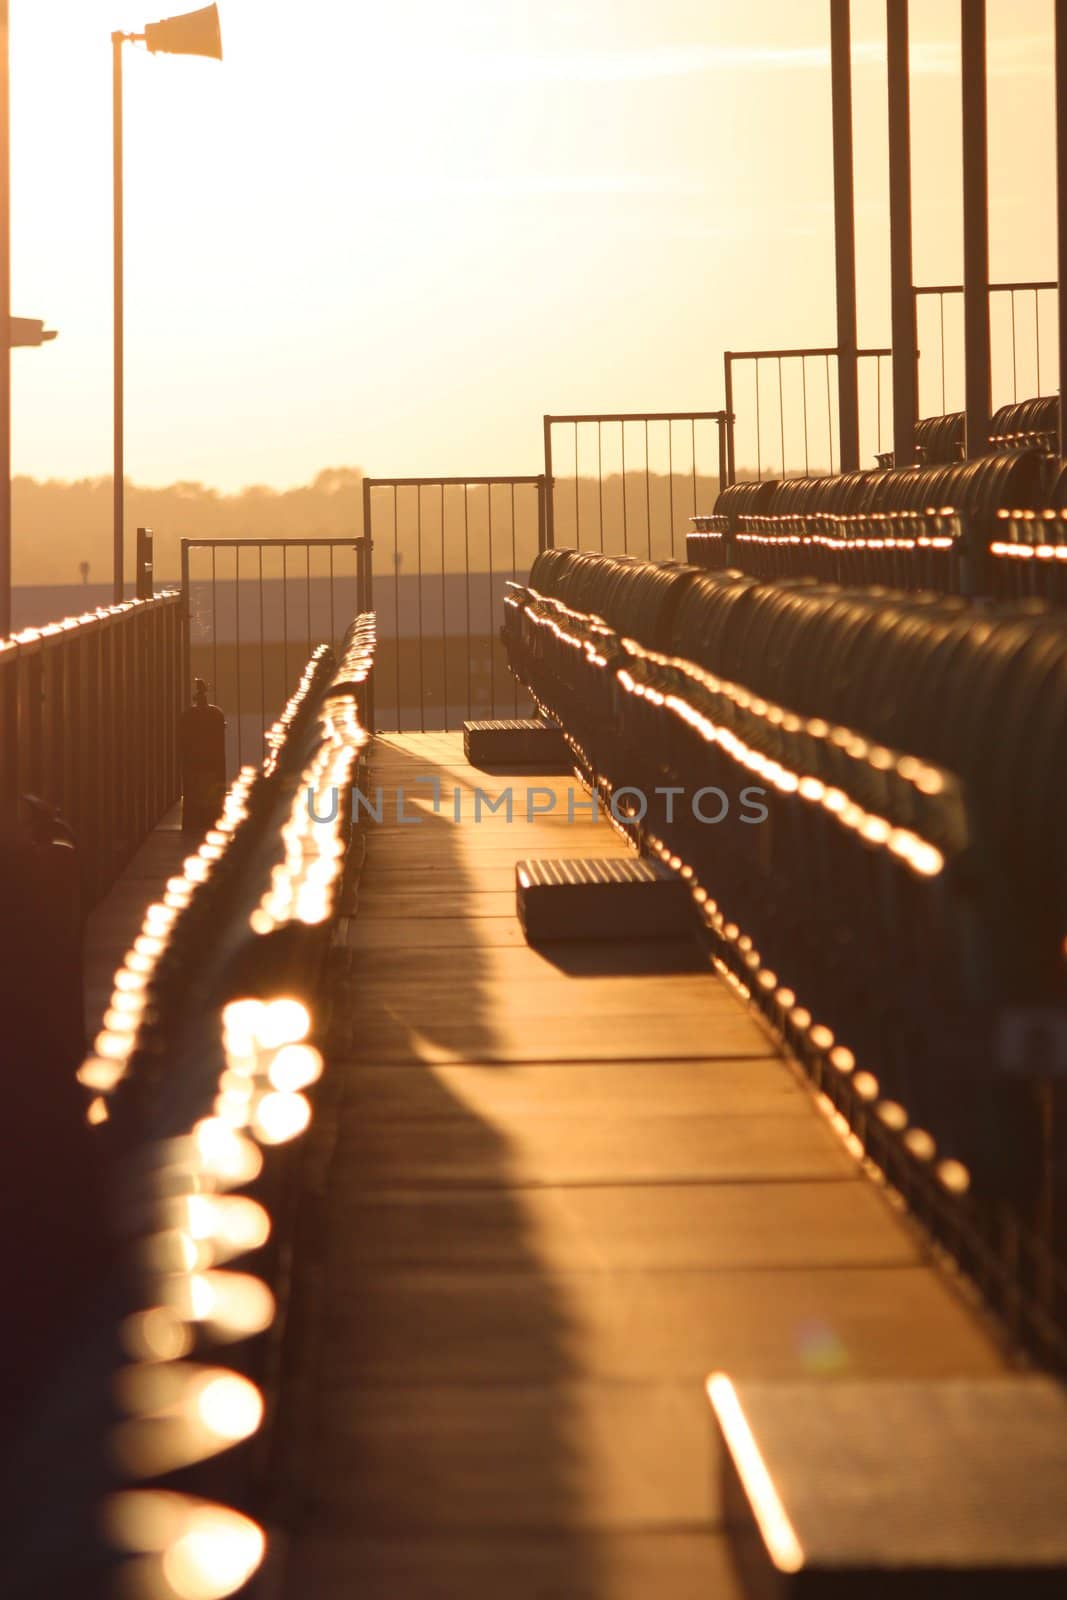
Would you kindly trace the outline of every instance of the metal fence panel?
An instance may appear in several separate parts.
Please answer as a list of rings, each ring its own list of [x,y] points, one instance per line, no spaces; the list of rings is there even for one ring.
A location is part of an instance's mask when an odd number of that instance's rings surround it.
[[[375,700],[377,727],[398,730],[456,728],[467,718],[528,715],[531,707],[510,674],[499,637],[505,581],[525,577],[545,537],[544,481],[539,475],[376,479],[364,479],[364,526],[370,533],[378,642]]]
[[[684,559],[687,519],[710,512],[726,476],[727,454],[726,415],[725,411],[546,415],[544,419],[545,479],[550,488],[546,498],[546,543],[604,553],[640,555],[648,559]]]
[[[199,539],[181,541],[182,585],[186,615],[185,701],[191,697],[193,679],[200,676],[208,683],[210,695],[226,714],[228,771],[232,774],[247,762],[258,764],[263,754],[263,734],[280,714],[316,643],[339,644],[352,616],[369,607],[364,540],[353,538]]]

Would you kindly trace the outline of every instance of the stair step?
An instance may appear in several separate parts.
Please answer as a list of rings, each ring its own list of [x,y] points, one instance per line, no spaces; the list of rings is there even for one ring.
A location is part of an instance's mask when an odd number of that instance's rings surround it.
[[[573,756],[558,725],[539,719],[498,719],[463,722],[465,758],[474,766],[535,766],[568,773],[573,768]]]
[[[517,912],[528,941],[680,938],[692,933],[692,904],[686,884],[658,863],[618,857],[574,859],[525,859],[516,863]]]
[[[1024,1376],[1001,1379],[910,1381],[735,1382],[716,1373],[706,1386],[722,1447],[723,1506],[738,1566],[751,1596],[884,1600],[937,1596],[937,1600],[1024,1600],[1067,1593],[1067,1396],[1053,1380]]]

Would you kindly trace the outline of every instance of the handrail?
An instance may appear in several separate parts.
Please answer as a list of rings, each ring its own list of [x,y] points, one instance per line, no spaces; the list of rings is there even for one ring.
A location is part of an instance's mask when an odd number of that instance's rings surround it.
[[[0,642],[0,818],[9,830],[17,826],[21,797],[29,792],[58,807],[73,829],[82,862],[84,895],[90,904],[107,888],[157,821],[178,798],[177,721],[185,696],[182,680],[180,594],[170,589],[151,599],[134,599],[37,627],[26,628]]]

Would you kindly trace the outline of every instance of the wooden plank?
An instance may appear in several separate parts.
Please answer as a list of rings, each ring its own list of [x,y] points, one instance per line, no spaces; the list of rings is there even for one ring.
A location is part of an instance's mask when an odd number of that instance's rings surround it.
[[[429,1535],[414,1541],[406,1531],[391,1538],[369,1537],[356,1541],[340,1532],[316,1535],[301,1544],[295,1566],[294,1593],[318,1596],[359,1596],[361,1600],[457,1600],[458,1596],[492,1595],[517,1600],[648,1600],[649,1594],[666,1593],[674,1600],[744,1600],[723,1536],[701,1529],[601,1535],[584,1530],[578,1535],[543,1529],[531,1534],[479,1532],[470,1536]]]
[[[495,1119],[495,1131],[507,1142],[504,1162],[473,1117],[449,1127],[446,1139],[436,1118],[406,1123],[401,1140],[392,1124],[345,1119],[339,1132],[339,1158],[351,1168],[350,1188],[396,1185],[506,1186],[512,1189],[579,1184],[713,1183],[810,1178],[850,1180],[857,1165],[824,1121],[773,1115],[659,1117],[655,1115],[570,1117],[523,1114]]]
[[[515,917],[499,916],[467,919],[461,915],[416,919],[380,904],[370,912],[363,905],[360,915],[347,919],[340,936],[346,948],[364,953],[389,948],[394,950],[453,951],[525,946],[525,937]]]
[[[528,1530],[548,1528],[651,1530],[705,1522],[713,1510],[711,1436],[700,1402],[700,1383],[626,1386],[571,1382],[542,1385],[367,1386],[347,1391],[341,1405],[335,1395],[329,1430],[320,1433],[318,1500],[324,1519],[376,1537],[390,1532]]]
[[[828,1267],[914,1264],[920,1255],[916,1236],[890,1209],[871,1184],[860,1179],[829,1182],[668,1185],[531,1189],[512,1199],[506,1191],[398,1189],[381,1193],[335,1190],[333,1227],[345,1229],[345,1258],[352,1272],[365,1265],[515,1267],[517,1260],[534,1261],[546,1275],[584,1270],[723,1271],[746,1267]],[[498,1140],[502,1161],[507,1147]]]
[[[538,1017],[536,1011],[507,1015],[486,999],[465,1021],[440,1022],[433,1005],[420,1010],[417,1001],[390,1016],[369,1003],[353,1034],[352,1059],[411,1062],[474,1061],[497,1062],[585,1059],[589,1061],[638,1058],[667,1060],[703,1057],[767,1056],[767,1035],[739,1008],[681,1014],[669,1020],[638,1011],[616,1012],[608,1016],[575,1015]],[[492,908],[482,914],[494,916]]]
[[[323,1356],[333,1392],[340,1394],[351,1382],[411,1384],[439,1381],[444,1373],[457,1383],[476,1383],[488,1373],[508,1382],[548,1381],[576,1375],[619,1384],[689,1378],[699,1383],[713,1370],[769,1379],[988,1376],[1000,1371],[999,1356],[960,1300],[939,1277],[922,1267],[752,1270],[718,1273],[691,1271],[590,1271],[557,1277],[551,1285],[534,1264],[522,1270],[364,1270],[355,1275],[342,1244],[331,1264],[331,1277],[346,1274],[354,1292],[330,1302],[323,1330]]]
[[[352,1074],[342,1122],[434,1118],[461,1119],[505,1127],[510,1120],[539,1115],[567,1116],[584,1119],[642,1113],[654,1105],[657,1116],[722,1115],[773,1113],[810,1117],[810,1100],[790,1071],[777,1060],[751,1058],[653,1063],[632,1061],[605,1063],[570,1062],[513,1066],[504,1071],[486,1066],[450,1065],[400,1072],[393,1067],[362,1066]]]

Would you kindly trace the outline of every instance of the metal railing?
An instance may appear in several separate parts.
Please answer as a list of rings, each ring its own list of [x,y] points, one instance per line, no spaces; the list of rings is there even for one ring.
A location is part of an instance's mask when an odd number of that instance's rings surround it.
[[[249,538],[185,539],[181,541],[181,577],[185,608],[185,694],[190,693],[193,677],[203,677],[227,718],[227,762],[231,777],[247,760],[261,759],[263,735],[287,699],[315,643],[338,644],[349,618],[371,606],[370,578],[363,539],[355,537],[255,539]]]
[[[1056,393],[1057,383],[1056,282],[1046,280],[1025,280],[989,284],[992,356],[992,408],[1030,396]],[[920,415],[942,415],[963,406],[964,360],[962,299],[964,287],[959,283],[915,286],[918,340],[917,379]],[[932,362],[923,363],[922,350],[929,348],[933,353]],[[946,302],[959,308],[959,315],[946,315]]]
[[[57,807],[72,826],[82,860],[84,893],[91,903],[108,887],[161,816],[178,799],[177,720],[185,698],[181,666],[181,610],[179,593],[168,591],[150,600],[135,600],[36,629],[28,629],[0,643],[0,806],[6,828],[15,827],[23,794],[32,794]]]
[[[727,473],[727,414],[722,411],[547,415],[543,418],[545,479],[550,488],[546,502],[546,544],[652,558],[675,558],[684,553],[685,518],[710,510]],[[561,472],[562,461],[570,470]]]
[[[836,346],[724,352],[724,397],[727,416],[727,482],[737,482],[739,452],[752,453],[753,460],[742,461],[743,471],[761,481],[765,477],[834,472],[840,464],[839,423],[837,408]],[[871,348],[857,351],[858,362],[874,368],[870,381],[860,385],[860,445],[876,455],[885,452],[892,424],[891,379],[891,349]],[[739,363],[753,367],[752,409],[742,427],[738,428],[735,369]],[[761,369],[772,373],[769,390]],[[769,457],[764,448],[768,437],[773,443]]]
[[[524,576],[545,539],[546,510],[543,478],[539,475],[471,476],[363,479],[364,527],[371,542],[374,590],[379,636],[375,717],[378,727],[401,730],[459,726],[465,718],[525,714],[526,704],[508,671],[498,635],[502,616],[504,579]]]

